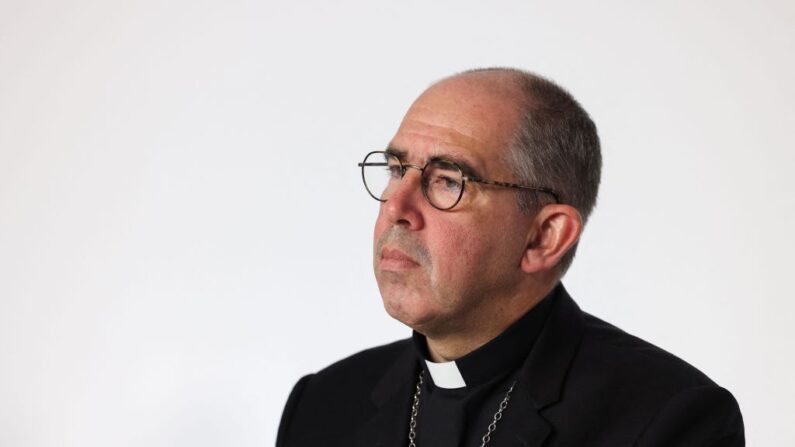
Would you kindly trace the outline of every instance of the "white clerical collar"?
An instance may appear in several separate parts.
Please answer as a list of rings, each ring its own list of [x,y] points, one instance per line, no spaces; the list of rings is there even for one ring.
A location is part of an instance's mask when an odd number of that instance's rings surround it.
[[[441,388],[450,389],[461,388],[467,386],[460,371],[455,361],[436,363],[426,360],[425,360],[428,370],[435,385]]]

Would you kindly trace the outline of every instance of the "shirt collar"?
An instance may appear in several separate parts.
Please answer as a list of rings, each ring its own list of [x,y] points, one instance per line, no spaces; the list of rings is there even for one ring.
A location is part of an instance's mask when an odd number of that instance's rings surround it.
[[[526,358],[547,318],[551,304],[563,286],[559,284],[541,301],[499,335],[482,346],[455,361],[439,363],[431,363],[425,336],[415,331],[413,333],[414,344],[421,362],[427,370],[434,385],[440,388],[459,388],[476,386],[496,377],[510,372],[518,368]]]

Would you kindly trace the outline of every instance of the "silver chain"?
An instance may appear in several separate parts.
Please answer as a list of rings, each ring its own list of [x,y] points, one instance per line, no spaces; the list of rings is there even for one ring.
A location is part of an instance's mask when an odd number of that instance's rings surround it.
[[[421,387],[423,383],[423,375],[421,370],[419,377],[419,380],[416,386],[416,390],[413,398],[413,402],[411,412],[409,428],[409,447],[416,447],[415,441],[416,435],[415,429],[417,424],[416,417],[418,413],[419,402],[421,391]]]
[[[416,440],[416,433],[417,417],[421,392],[421,388],[423,383],[423,373],[421,370],[413,399],[409,428],[409,447],[416,447],[415,438]],[[514,381],[501,402],[498,409],[493,416],[493,420],[489,425],[486,433],[482,438],[481,447],[483,447],[491,440],[491,436],[496,429],[497,424],[502,418],[503,412],[507,407],[512,392],[517,382]]]

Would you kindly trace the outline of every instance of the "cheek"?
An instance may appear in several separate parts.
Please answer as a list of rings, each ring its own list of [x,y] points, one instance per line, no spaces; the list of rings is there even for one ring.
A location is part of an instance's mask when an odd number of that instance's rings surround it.
[[[499,278],[510,272],[514,267],[518,267],[522,249],[523,240],[515,236],[518,230],[498,221],[490,221],[488,226],[463,225],[454,223],[449,223],[440,227],[438,237],[432,251],[434,255],[432,282],[434,286],[456,289],[478,287],[480,283]]]
[[[438,227],[438,237],[434,239],[435,243],[431,250],[433,258],[433,275],[432,279],[434,283],[440,283],[446,280],[457,279],[464,280],[474,272],[483,254],[481,244],[482,235],[477,231],[473,230],[471,226],[451,223]]]

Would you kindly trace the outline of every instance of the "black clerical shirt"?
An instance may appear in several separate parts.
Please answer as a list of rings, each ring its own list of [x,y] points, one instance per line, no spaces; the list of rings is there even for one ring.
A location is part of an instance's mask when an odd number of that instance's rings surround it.
[[[506,394],[516,380],[519,371],[529,354],[537,337],[548,317],[550,308],[560,288],[560,283],[551,293],[496,338],[463,357],[444,365],[427,365],[430,361],[425,337],[417,332],[413,332],[413,339],[423,376],[423,384],[417,417],[416,440],[417,447],[434,446],[480,446],[484,436]],[[510,436],[499,431],[504,422],[511,419],[511,401],[503,412],[503,420],[497,423],[490,445],[499,445],[501,438],[507,440]],[[516,388],[527,384],[516,383]]]

